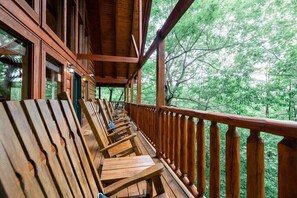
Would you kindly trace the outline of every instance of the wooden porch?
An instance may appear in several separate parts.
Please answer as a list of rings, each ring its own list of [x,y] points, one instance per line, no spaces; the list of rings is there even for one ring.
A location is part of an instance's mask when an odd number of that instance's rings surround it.
[[[167,195],[171,198],[190,197],[194,197],[188,190],[185,185],[181,182],[163,160],[156,158],[156,152],[154,148],[147,140],[140,131],[136,131],[137,136],[136,141],[137,139],[137,144],[141,151],[143,155],[150,155],[155,163],[164,163],[165,167],[162,177],[162,182],[165,189]],[[99,172],[102,170],[102,166],[104,159],[103,155],[99,150],[98,144],[92,132],[87,124],[84,129],[84,135],[85,139],[90,151],[94,164]],[[146,182],[141,182],[136,185],[131,186],[121,191],[112,197],[140,197],[144,195],[146,190]]]

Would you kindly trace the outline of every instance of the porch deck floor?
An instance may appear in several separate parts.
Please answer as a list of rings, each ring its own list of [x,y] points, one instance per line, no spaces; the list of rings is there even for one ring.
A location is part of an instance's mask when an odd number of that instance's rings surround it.
[[[162,177],[162,182],[166,192],[169,198],[194,197],[187,190],[185,186],[176,180],[173,174],[165,164],[159,159],[155,157],[156,154],[153,148],[139,131],[136,132],[137,136],[137,144],[141,150],[142,154],[146,155],[150,155],[155,163],[163,163],[165,168]],[[94,136],[90,129],[89,130],[86,126],[84,135],[88,146],[90,150],[94,163],[100,174],[100,169],[103,162],[104,158],[100,152],[99,153],[99,148]],[[131,186],[121,191],[112,197],[134,197],[143,196],[146,191],[146,182],[141,182],[136,185]]]

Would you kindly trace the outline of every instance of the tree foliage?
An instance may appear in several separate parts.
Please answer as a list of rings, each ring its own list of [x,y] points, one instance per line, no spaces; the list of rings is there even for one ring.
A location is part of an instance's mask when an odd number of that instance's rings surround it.
[[[253,0],[243,1],[219,1],[201,0],[194,3],[166,39],[166,86],[167,90],[166,97],[166,104],[172,106],[253,116],[283,119],[296,120],[296,82],[297,36],[296,1],[278,1],[274,0],[266,1],[257,1]],[[150,32],[156,32],[166,18],[176,2],[171,0],[162,1],[158,0],[154,2],[150,26]],[[155,80],[154,65],[152,61],[145,66],[143,86],[146,90],[146,84],[152,83],[146,79]],[[148,98],[148,103],[155,104],[155,97]],[[149,34],[149,45],[155,34]],[[155,92],[152,86],[150,92]]]
[[[200,0],[195,2],[170,33],[165,40],[166,50],[166,105],[201,110],[259,117],[263,117],[296,121],[297,117],[297,64],[297,0],[226,0],[222,1],[216,0]],[[262,133],[265,144],[265,189],[267,197],[275,197],[277,193],[277,150],[276,146],[281,138]],[[161,27],[176,2],[171,0],[155,0],[153,6],[147,45],[149,46],[155,36],[155,32]],[[156,104],[155,90],[156,69],[155,58],[154,54],[143,69],[143,103]],[[248,131],[242,129],[238,129],[241,139],[241,197],[246,197],[246,146]],[[225,133],[228,128],[224,125],[220,125],[221,135],[221,195],[225,197],[225,171],[224,154],[225,148]],[[207,159],[207,166],[209,166],[209,159]],[[209,136],[207,139],[209,148]]]

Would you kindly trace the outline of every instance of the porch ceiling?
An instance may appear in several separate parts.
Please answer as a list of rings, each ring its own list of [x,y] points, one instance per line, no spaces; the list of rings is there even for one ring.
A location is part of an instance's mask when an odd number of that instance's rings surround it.
[[[125,86],[128,80],[138,69],[138,51],[141,51],[139,42],[143,43],[141,38],[145,38],[151,5],[151,0],[142,0],[142,11],[143,15],[141,22],[139,22],[139,0],[111,0],[105,1],[91,0],[87,0],[87,5],[88,13],[87,17],[91,44],[91,55],[88,55],[88,59],[94,61],[94,67],[97,84]],[[78,58],[86,58],[86,55],[79,55]],[[139,25],[141,24],[142,28],[139,33]]]

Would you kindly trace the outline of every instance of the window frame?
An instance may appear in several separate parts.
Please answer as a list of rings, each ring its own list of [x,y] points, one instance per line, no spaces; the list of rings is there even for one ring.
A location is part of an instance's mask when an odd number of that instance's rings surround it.
[[[67,60],[66,60],[53,49],[49,46],[46,43],[42,42],[41,59],[41,90],[42,88],[41,97],[43,99],[47,98],[46,97],[46,77],[45,79],[46,73],[46,67],[47,56],[51,57],[52,59],[61,65],[61,92],[62,92],[66,91],[67,87],[66,88],[67,78],[66,79],[67,71]]]

